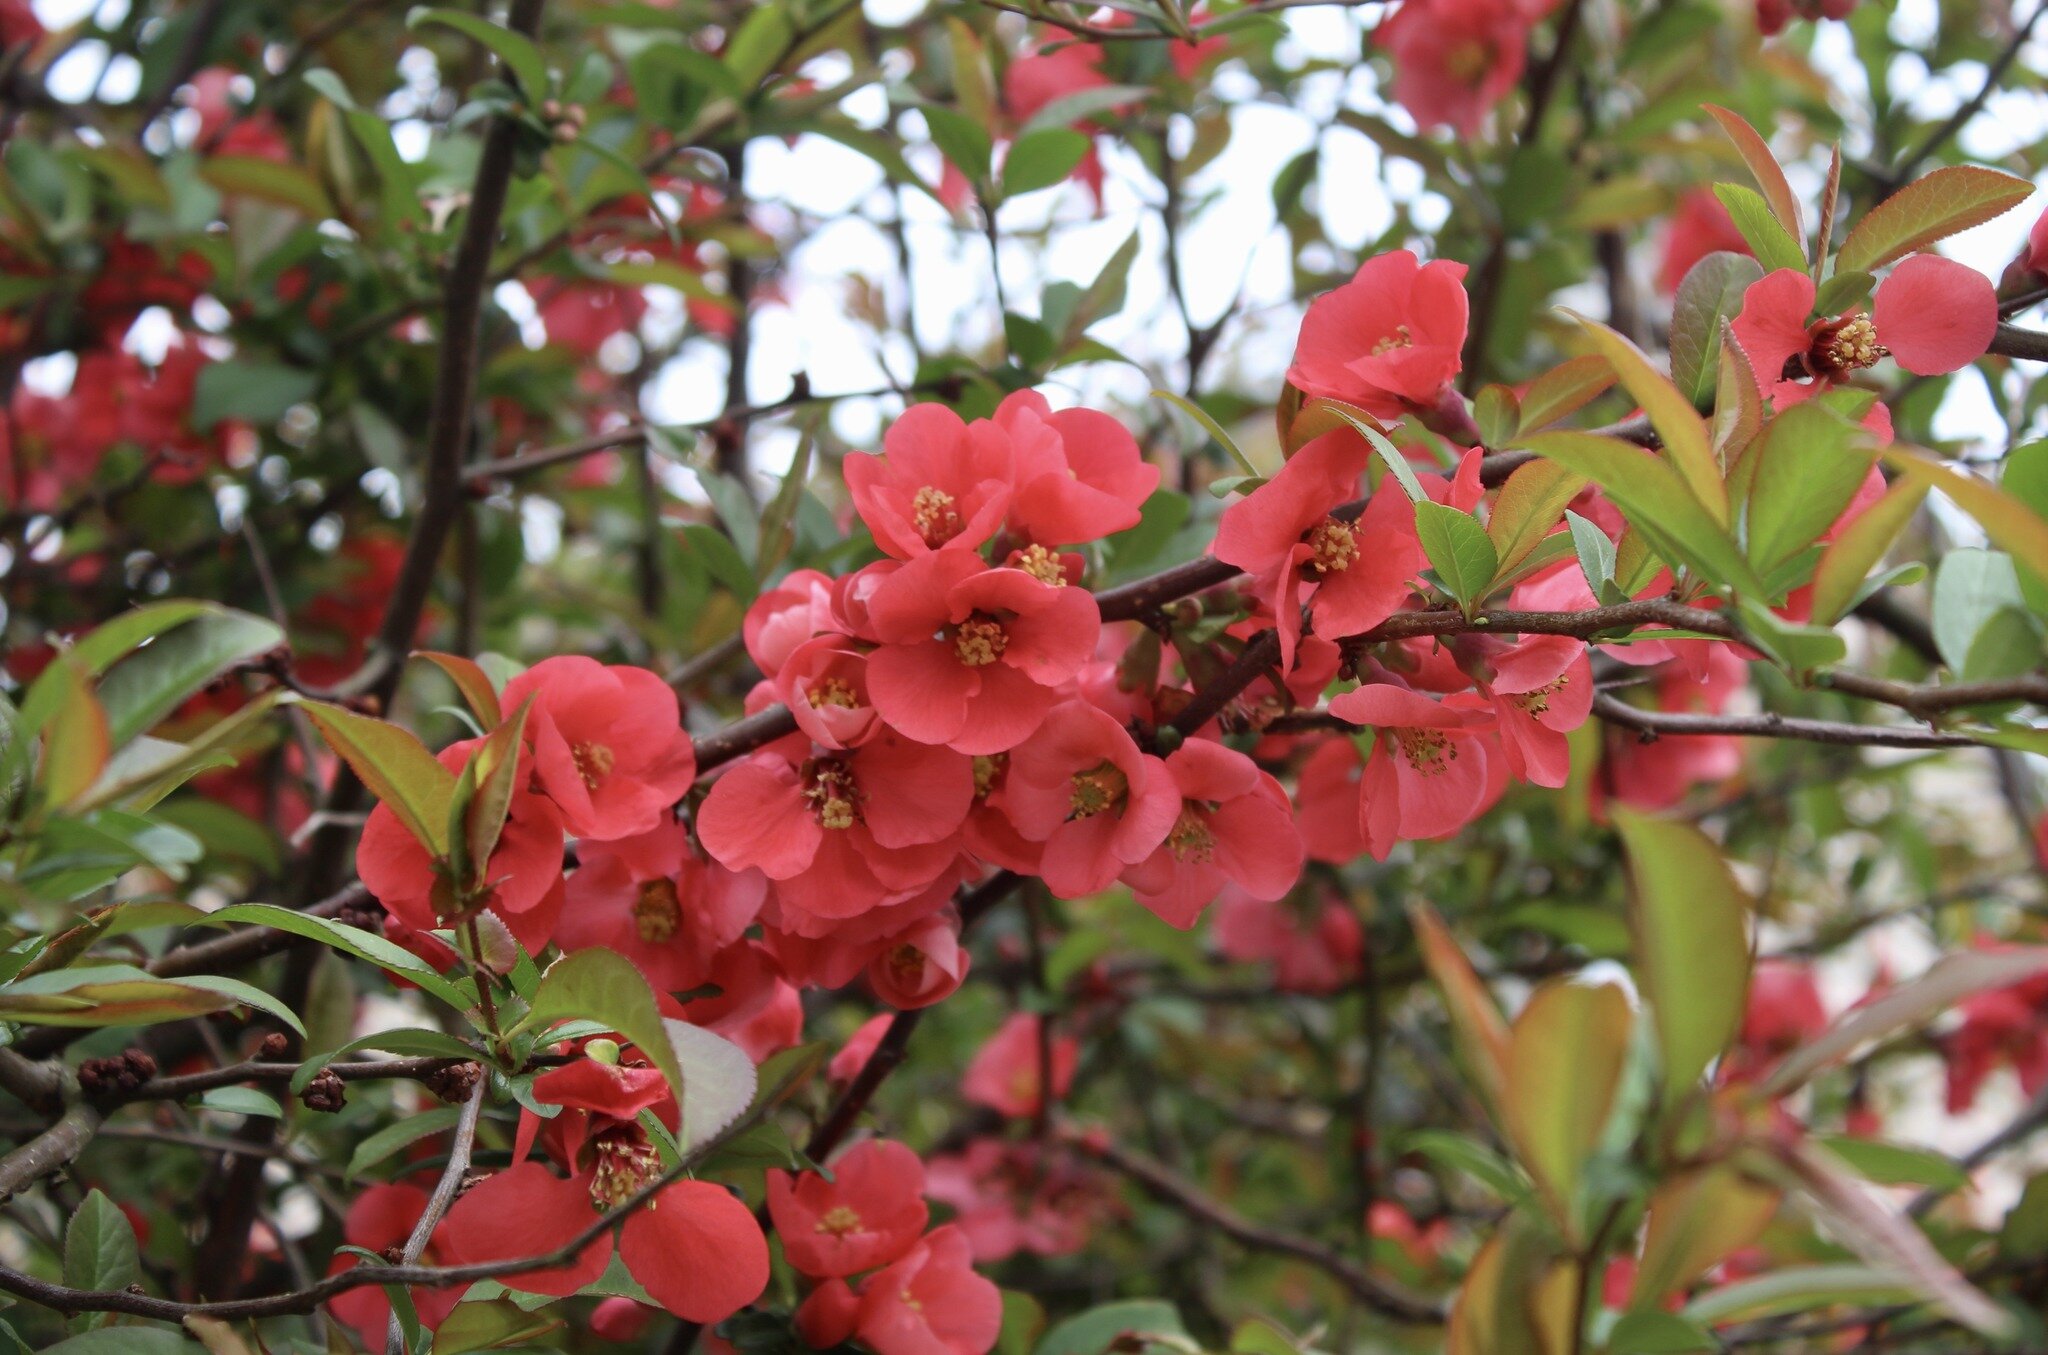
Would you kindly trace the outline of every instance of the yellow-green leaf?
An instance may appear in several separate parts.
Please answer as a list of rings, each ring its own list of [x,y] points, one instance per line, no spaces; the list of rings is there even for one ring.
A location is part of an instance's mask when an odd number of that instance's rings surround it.
[[[1928,480],[1903,477],[1881,499],[1857,517],[1829,545],[1820,562],[1813,583],[1811,616],[1816,624],[1833,625],[1853,606],[1860,587],[1924,500],[1929,488]]]
[[[1498,555],[1498,575],[1507,575],[1559,524],[1566,508],[1587,483],[1586,478],[1549,459],[1538,459],[1515,469],[1499,492],[1486,528]]]
[[[1631,1299],[1633,1308],[1652,1308],[1735,1251],[1753,1243],[1777,1212],[1780,1192],[1746,1176],[1724,1162],[1677,1174],[1660,1185],[1649,1199],[1644,1246]]]
[[[1537,1184],[1557,1225],[1569,1238],[1578,1239],[1575,1199],[1582,1173],[1607,1121],[1623,1068],[1633,1019],[1627,996],[1619,985],[1553,981],[1538,989],[1511,1027],[1502,1129]]]
[[[1599,434],[1562,430],[1530,436],[1523,445],[1595,482],[1621,510],[1637,533],[1670,563],[1687,565],[1714,582],[1727,583],[1747,595],[1762,596],[1765,588],[1724,527],[1689,490],[1671,464],[1627,442]]]
[[[448,826],[456,776],[437,761],[414,734],[396,725],[326,703],[304,702],[306,713],[335,752],[343,758],[377,798],[387,805],[419,843],[435,858],[445,857],[449,849]]]
[[[1836,272],[1872,271],[1939,240],[1999,216],[2032,195],[2031,182],[1996,170],[1974,166],[1952,166],[1937,169],[1903,188],[1868,211],[1848,235],[1836,257]]]
[[[1740,115],[1724,107],[1707,104],[1702,107],[1721,127],[1734,145],[1748,167],[1772,213],[1795,242],[1804,238],[1802,217],[1798,201],[1765,138]]]
[[[2042,578],[2048,580],[2048,523],[2017,499],[1986,482],[1919,455],[1904,446],[1894,445],[1881,453],[1902,478],[1932,485],[1978,521],[1992,541]]]
[[[1650,420],[1664,446],[1665,455],[1686,486],[1716,524],[1725,528],[1730,520],[1729,502],[1720,467],[1707,436],[1706,426],[1689,399],[1665,376],[1656,370],[1634,343],[1605,325],[1580,317],[1574,317]]]
[[[1509,1031],[1500,1011],[1450,932],[1432,908],[1418,904],[1409,912],[1424,965],[1444,997],[1453,1040],[1491,1108],[1498,1111],[1505,1091],[1509,1053]]]
[[[112,755],[112,740],[107,716],[84,673],[61,654],[55,662],[57,704],[43,732],[42,755],[36,779],[48,807],[61,809],[83,795],[97,781]]]

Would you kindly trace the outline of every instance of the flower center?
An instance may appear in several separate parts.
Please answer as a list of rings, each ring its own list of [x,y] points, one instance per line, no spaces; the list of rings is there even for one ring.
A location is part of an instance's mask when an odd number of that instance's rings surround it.
[[[862,1217],[848,1205],[838,1205],[823,1214],[815,1224],[815,1232],[839,1236],[843,1236],[862,1229]]]
[[[592,1205],[601,1213],[623,1204],[645,1185],[658,1178],[661,1168],[659,1153],[638,1124],[623,1122],[598,1133],[593,1142],[594,1164],[589,1190]]]
[[[1306,565],[1318,575],[1345,571],[1357,556],[1359,550],[1356,535],[1352,526],[1327,515],[1311,528],[1305,540],[1312,553]]]
[[[1876,328],[1867,316],[1857,315],[1816,327],[1808,356],[1809,363],[1816,375],[1833,378],[1871,366],[1890,352],[1879,340]]]
[[[682,911],[673,881],[664,878],[647,881],[640,885],[632,910],[637,933],[644,942],[656,943],[670,940],[680,928]]]
[[[1067,581],[1058,555],[1045,547],[1034,543],[1018,553],[1013,565],[1051,587],[1064,587]]]
[[[1547,714],[1550,697],[1558,694],[1570,684],[1569,674],[1564,674],[1545,685],[1526,693],[1514,695],[1511,699],[1524,711],[1535,718]]]
[[[999,622],[978,616],[958,625],[954,640],[955,652],[962,664],[971,667],[985,666],[995,662],[1007,648],[1008,636]]]
[[[935,487],[927,485],[917,490],[912,500],[912,523],[927,545],[936,548],[958,535],[964,525],[951,495]]]
[[[1120,768],[1106,760],[1093,768],[1073,775],[1070,785],[1071,818],[1079,819],[1088,818],[1120,805],[1129,793],[1129,780]]]
[[[851,685],[837,677],[827,677],[812,685],[806,692],[806,700],[813,709],[829,706],[844,708],[855,708],[860,704],[858,697]]]
[[[1389,333],[1376,342],[1371,351],[1371,356],[1379,356],[1388,352],[1415,346],[1412,333],[1406,324],[1399,324]],[[1484,52],[1482,47],[1480,53],[1483,62]]]
[[[852,772],[845,764],[835,759],[820,759],[809,766],[804,794],[821,826],[828,829],[844,829],[852,826],[858,815],[857,805],[860,795]]]
[[[607,745],[591,742],[583,742],[573,746],[571,752],[573,761],[587,788],[594,791],[605,777],[612,771],[616,760],[613,750]]]
[[[1215,839],[1205,819],[1192,807],[1184,807],[1165,843],[1178,861],[1205,863],[1214,857]]]
[[[1426,776],[1434,776],[1443,773],[1458,756],[1456,745],[1444,731],[1430,728],[1406,728],[1393,731],[1400,750],[1414,770]]]
[[[1491,55],[1486,44],[1475,37],[1456,45],[1446,52],[1444,59],[1444,71],[1455,81],[1470,86],[1480,85],[1491,63]]]
[[[923,987],[926,956],[913,944],[903,943],[892,949],[885,959],[892,978],[898,986],[914,993]]]
[[[975,755],[972,759],[975,798],[979,800],[987,797],[1001,779],[1006,768],[1007,754]]]

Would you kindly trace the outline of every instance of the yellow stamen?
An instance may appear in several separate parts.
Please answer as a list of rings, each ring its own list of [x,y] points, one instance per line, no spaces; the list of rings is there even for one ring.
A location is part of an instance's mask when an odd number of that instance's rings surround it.
[[[964,622],[957,629],[955,637],[955,650],[960,662],[969,667],[984,666],[995,662],[1007,649],[1008,638],[1001,624],[993,620],[977,618]]]
[[[928,485],[920,488],[912,498],[912,522],[919,534],[929,546],[936,548],[960,533],[964,525],[952,495]]]

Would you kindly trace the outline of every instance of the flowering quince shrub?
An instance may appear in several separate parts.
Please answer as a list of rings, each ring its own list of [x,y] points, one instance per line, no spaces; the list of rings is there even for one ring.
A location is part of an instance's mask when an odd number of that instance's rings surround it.
[[[2048,51],[2018,7],[1807,0],[1206,0],[1201,5],[520,0],[456,6],[0,4],[0,1345],[73,1354],[660,1350],[670,1355],[1336,1355],[2048,1349],[2048,815],[2048,384],[2048,215],[2035,204]]]

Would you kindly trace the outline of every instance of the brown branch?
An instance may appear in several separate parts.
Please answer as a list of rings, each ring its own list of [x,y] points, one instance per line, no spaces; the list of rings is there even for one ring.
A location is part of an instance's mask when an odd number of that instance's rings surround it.
[[[492,255],[514,171],[521,124],[503,115],[492,122],[484,140],[461,235],[447,273],[439,365],[429,413],[423,498],[380,628],[363,686],[377,693],[387,706],[429,595],[441,555],[464,495],[463,456],[469,441],[480,358],[482,308],[489,289]],[[529,39],[537,30],[544,0],[513,0],[507,27]]]
[[[2048,362],[2048,334],[2002,322],[1997,327],[1988,353],[2025,361]]]
[[[1138,1184],[1156,1200],[1221,1233],[1249,1249],[1287,1257],[1307,1263],[1337,1281],[1359,1303],[1377,1313],[1403,1323],[1421,1325],[1442,1323],[1446,1315],[1439,1305],[1383,1282],[1366,1268],[1312,1238],[1249,1221],[1162,1164],[1115,1145],[1107,1139],[1070,1132],[1068,1142]]]
[[[1752,716],[1728,716],[1648,710],[1626,704],[1606,693],[1595,696],[1593,713],[1603,721],[1636,730],[1649,737],[1674,736],[1731,735],[1794,740],[1839,745],[1925,749],[1975,746],[1977,741],[1965,735],[1917,729],[1884,728],[1783,716],[1771,713]]]
[[[71,1105],[48,1129],[0,1159],[0,1202],[5,1202],[34,1182],[67,1165],[91,1140],[101,1124],[101,1113],[94,1107],[82,1101]]]
[[[423,1254],[434,1232],[459,1193],[469,1169],[480,1113],[489,1089],[489,1078],[479,1072],[456,1125],[448,1160],[433,1192],[402,1249],[398,1263],[415,1264]],[[398,1313],[394,1310],[390,1316],[387,1331],[387,1355],[406,1355],[406,1344]]]

